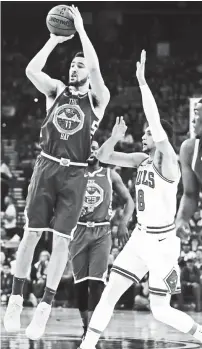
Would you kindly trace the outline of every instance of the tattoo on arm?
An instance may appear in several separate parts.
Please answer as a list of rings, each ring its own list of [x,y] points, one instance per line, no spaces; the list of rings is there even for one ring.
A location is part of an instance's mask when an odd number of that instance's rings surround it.
[[[161,174],[162,174],[162,167],[163,157],[163,153],[161,152],[159,152],[158,165],[158,169]]]

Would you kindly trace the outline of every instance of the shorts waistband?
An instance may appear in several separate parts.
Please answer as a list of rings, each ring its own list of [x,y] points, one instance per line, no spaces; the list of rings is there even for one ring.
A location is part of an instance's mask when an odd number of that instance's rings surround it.
[[[73,166],[86,167],[89,165],[86,163],[74,162],[70,161],[70,159],[65,158],[61,157],[60,159],[52,156],[48,154],[43,151],[41,151],[41,155],[49,159],[59,163],[62,166],[67,166],[65,167]]]
[[[144,230],[148,233],[153,234],[157,234],[166,233],[174,230],[175,228],[175,223],[173,222],[174,223],[165,226],[157,227],[146,226],[139,223],[137,223],[137,226],[139,230]]]
[[[110,225],[110,222],[102,222],[98,223],[89,221],[90,222],[78,222],[77,225],[81,225],[89,227],[92,227],[106,225]]]

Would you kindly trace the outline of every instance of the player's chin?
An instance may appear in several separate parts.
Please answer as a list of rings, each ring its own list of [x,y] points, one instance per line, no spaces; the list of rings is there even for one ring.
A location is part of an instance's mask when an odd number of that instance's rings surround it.
[[[90,157],[87,161],[87,162],[89,166],[93,166],[98,163],[98,159],[94,157]]]
[[[77,86],[78,84],[78,79],[74,77],[71,77],[69,80],[69,84],[73,86]]]

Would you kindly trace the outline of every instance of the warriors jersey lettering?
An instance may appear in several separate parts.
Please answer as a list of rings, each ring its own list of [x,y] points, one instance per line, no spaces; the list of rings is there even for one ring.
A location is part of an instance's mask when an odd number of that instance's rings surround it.
[[[99,170],[92,173],[88,172],[89,176],[85,196],[83,207],[79,221],[82,222],[92,221],[97,223],[111,220],[112,212],[112,185],[110,175],[110,169],[101,167]]]
[[[201,187],[202,187],[202,139],[195,139],[194,148],[194,150],[192,162],[192,168],[195,173]]]
[[[136,196],[137,214],[138,222],[144,226],[153,227],[161,227],[166,226],[173,223],[176,212],[176,197],[178,184],[179,180],[175,181],[168,180],[161,175],[156,168],[153,163],[153,161],[148,158],[142,162],[138,168],[136,180]],[[179,178],[180,180],[180,172],[179,174]]]
[[[77,92],[70,92],[67,86],[64,91],[57,97],[53,105],[47,113],[47,115],[41,127],[40,140],[40,144],[43,151],[55,157],[59,158],[63,157],[75,162],[85,162],[88,158],[90,154],[90,144],[91,138],[94,134],[99,124],[99,119],[95,114],[91,99],[90,92],[82,95]]]

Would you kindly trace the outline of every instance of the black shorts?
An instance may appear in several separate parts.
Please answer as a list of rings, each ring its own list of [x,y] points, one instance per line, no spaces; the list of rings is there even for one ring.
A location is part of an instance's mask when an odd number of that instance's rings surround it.
[[[71,237],[72,232],[74,231],[81,212],[87,184],[87,177],[83,174],[87,171],[86,167],[71,166],[67,167],[59,164],[40,155],[37,159],[32,176],[28,191],[25,210],[26,222],[25,229],[36,231],[52,231],[59,235],[66,237]]]
[[[72,262],[74,281],[76,283],[84,281],[87,279],[98,280],[102,280],[105,284],[107,275],[108,267],[108,261],[112,242],[111,238],[110,225],[94,226],[96,227],[92,228],[86,226],[78,225],[74,233],[74,237],[69,246],[70,255]]]

